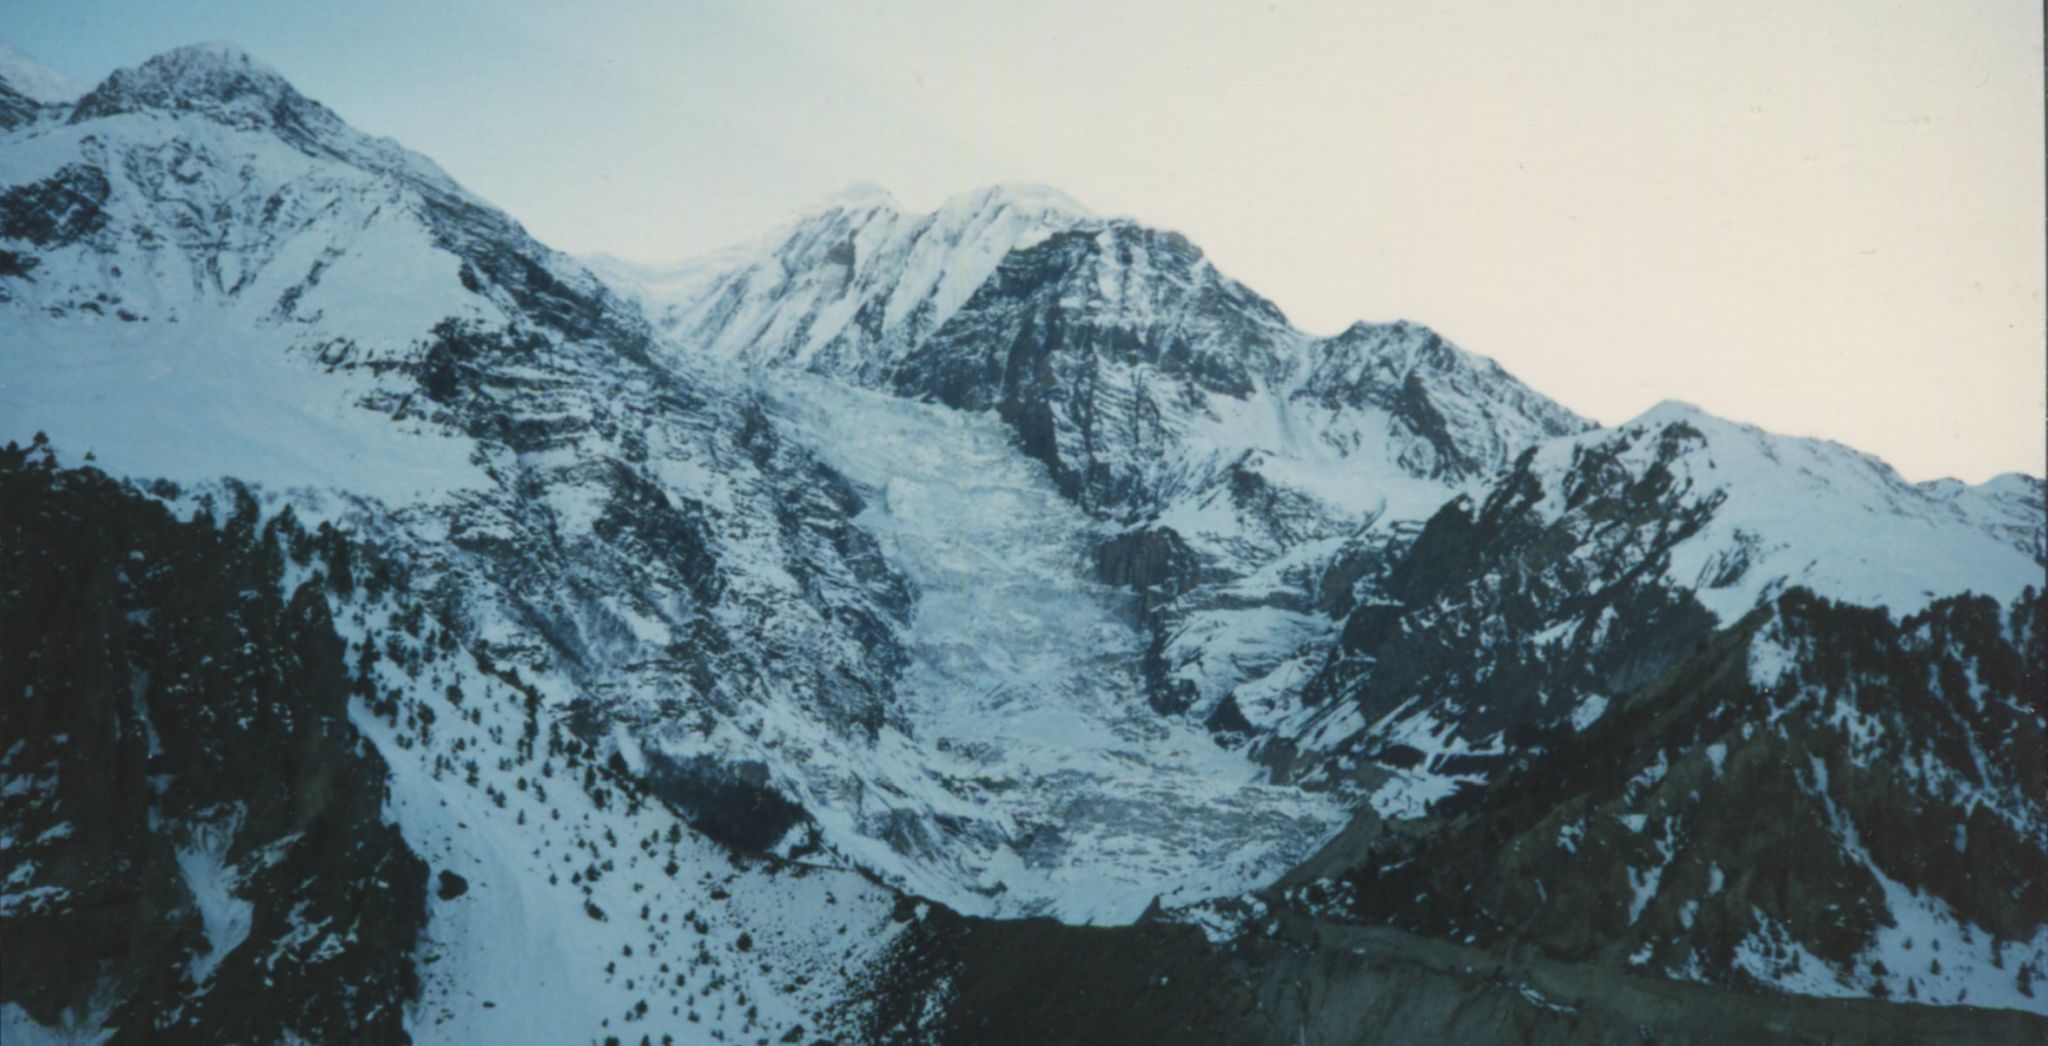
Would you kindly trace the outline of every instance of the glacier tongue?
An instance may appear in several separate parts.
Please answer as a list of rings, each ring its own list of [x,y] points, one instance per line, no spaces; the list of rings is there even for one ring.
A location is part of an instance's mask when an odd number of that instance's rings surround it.
[[[1297,862],[1340,825],[1345,811],[1332,798],[1263,783],[1261,769],[1189,720],[1160,716],[1148,706],[1137,670],[1144,643],[1130,595],[1089,579],[1087,553],[1102,536],[1101,526],[1060,495],[1039,463],[1023,456],[995,416],[955,411],[780,371],[764,378],[763,398],[791,435],[868,493],[869,506],[856,521],[875,535],[889,561],[919,589],[908,639],[912,660],[896,690],[912,736],[882,740],[912,746],[932,783],[930,829],[951,836],[942,846],[916,846],[917,829],[894,832],[900,853],[876,841],[875,819],[895,824],[909,811],[860,810],[865,826],[830,823],[839,811],[817,811],[834,842],[866,863],[964,911],[1004,915],[1047,914],[1075,923],[1133,920],[1157,896],[1180,902],[1256,887]]]

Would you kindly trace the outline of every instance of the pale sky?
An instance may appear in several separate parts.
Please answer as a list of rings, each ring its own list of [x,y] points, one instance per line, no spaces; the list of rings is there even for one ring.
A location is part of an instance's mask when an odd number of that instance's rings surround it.
[[[1595,420],[1615,424],[1668,397],[1781,432],[1827,436],[1885,457],[1913,479],[2045,470],[2043,30],[2038,0],[1576,0],[1572,2],[937,3],[849,0],[827,3],[261,2],[0,0],[0,34],[50,65],[87,81],[176,44],[236,41],[362,129],[399,138],[562,249],[666,262],[746,239],[852,181],[875,181],[919,209],[984,183],[1019,181],[1057,185],[1096,210],[1179,230],[1310,332],[1334,332],[1354,319],[1422,321]]]

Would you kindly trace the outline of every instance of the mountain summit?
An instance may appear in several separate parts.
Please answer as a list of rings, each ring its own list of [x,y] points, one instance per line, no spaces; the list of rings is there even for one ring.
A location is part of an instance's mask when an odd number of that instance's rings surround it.
[[[137,67],[118,70],[78,99],[70,119],[78,122],[128,112],[159,111],[202,113],[227,123],[268,126],[308,122],[330,125],[338,122],[329,112],[300,94],[286,79],[230,43],[210,43],[179,48],[153,57]]]

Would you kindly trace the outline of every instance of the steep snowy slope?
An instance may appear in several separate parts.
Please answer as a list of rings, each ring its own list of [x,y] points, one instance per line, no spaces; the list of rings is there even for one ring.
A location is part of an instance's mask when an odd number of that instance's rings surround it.
[[[464,259],[442,247],[425,195],[459,200],[459,192],[425,161],[355,133],[245,56],[218,48],[192,48],[116,74],[79,105],[9,134],[0,166],[0,242],[18,262],[0,288],[9,365],[0,400],[12,428],[47,431],[62,444],[89,447],[117,468],[146,474],[204,476],[234,472],[249,479],[295,485],[338,485],[394,497],[483,482],[468,465],[469,441],[436,426],[395,424],[389,413],[359,409],[381,392],[371,375],[320,365],[349,355],[394,363],[444,318],[503,323],[506,311],[463,286]]]
[[[0,83],[26,97],[45,104],[67,104],[75,101],[89,89],[90,85],[74,79],[43,64],[11,44],[0,40]]]
[[[1960,515],[1990,532],[2002,535],[2017,548],[2041,562],[2048,562],[2048,538],[2041,521],[2048,516],[2048,485],[2040,478],[2018,473],[2006,473],[1974,486],[1950,478],[1919,484],[1918,488],[1928,496],[1951,504]]]
[[[48,67],[4,41],[0,41],[0,132],[37,118],[44,107],[64,105],[74,101],[87,90],[88,86]]]
[[[799,764],[844,765],[866,750],[888,718],[907,589],[848,519],[860,506],[844,482],[782,439],[748,396],[653,362],[651,330],[637,312],[415,155],[355,132],[239,51],[212,46],[178,50],[111,77],[70,107],[43,107],[0,143],[0,423],[14,441],[45,430],[66,450],[123,475],[197,483],[228,475],[285,493],[298,516],[354,532],[379,551],[358,592],[373,603],[400,578],[418,587],[409,613],[478,661],[546,683],[517,726],[539,721],[594,762],[616,751],[691,823],[737,844],[765,848],[808,821]],[[475,683],[481,668],[447,668],[430,690],[392,679],[411,726],[362,724],[393,767],[393,815],[413,849],[436,863],[484,870],[496,888],[432,911],[424,1024],[466,1041],[525,1026],[585,1039],[652,997],[656,969],[612,977],[623,934],[584,911],[584,900],[630,914],[660,893],[639,879],[582,891],[578,868],[544,869],[536,859],[571,847],[556,817],[583,818],[586,839],[663,834],[692,892],[664,898],[663,933],[715,895],[731,851],[680,829],[674,815],[605,820],[602,805],[509,809],[510,782],[460,803],[442,788],[453,766],[526,763],[506,722],[432,744],[420,729],[445,686]],[[879,888],[848,874],[836,889],[779,897],[717,922],[725,943],[838,930],[813,907],[837,896],[876,898],[885,921],[895,902]],[[768,981],[700,970],[713,984],[675,993],[672,1006],[724,992],[724,1012],[699,1015],[731,1035],[773,1017],[786,1032],[794,1004],[754,1000]],[[418,644],[361,631],[387,610],[337,606],[347,636],[389,652]],[[838,981],[799,963],[841,953],[812,942],[773,962],[827,991]],[[795,753],[762,719],[795,724],[821,742]],[[478,832],[486,802],[520,832]]]
[[[1935,598],[1970,591],[2007,602],[2028,584],[2039,585],[2044,569],[2040,481],[2012,475],[1974,489],[1911,485],[1880,460],[1833,442],[1781,437],[1714,417],[1688,405],[1667,401],[1611,434],[1545,446],[1529,467],[1546,481],[1544,499],[1553,513],[1570,502],[1573,466],[1590,458],[1623,475],[1642,476],[1658,465],[1671,473],[1674,516],[1704,505],[1709,517],[1698,531],[1675,543],[1663,573],[1667,583],[1690,590],[1723,621],[1734,621],[1769,594],[1797,585],[1839,601],[1888,608],[1900,616],[1917,612]],[[1663,457],[1665,443],[1677,444],[1679,452]]]
[[[855,741],[881,724],[900,651],[891,637],[904,590],[845,517],[858,510],[842,483],[781,442],[748,401],[651,362],[646,323],[585,273],[396,145],[363,137],[243,54],[210,46],[180,50],[109,77],[61,121],[46,119],[10,134],[0,167],[0,240],[32,263],[5,284],[0,320],[9,363],[0,412],[21,438],[39,430],[121,472],[186,480],[226,475],[327,496],[380,497],[356,525],[390,530],[464,607],[471,633],[507,648],[504,656],[573,671],[591,687],[578,698],[592,716],[653,720],[663,699],[727,725],[742,707],[784,704]],[[741,735],[712,742],[722,756],[703,772],[720,779],[756,742]]]

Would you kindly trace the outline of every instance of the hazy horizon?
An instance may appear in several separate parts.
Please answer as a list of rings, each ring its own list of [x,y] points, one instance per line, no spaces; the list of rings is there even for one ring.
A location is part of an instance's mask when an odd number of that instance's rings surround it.
[[[1184,11],[1171,5],[805,5],[451,4],[420,11],[386,0],[340,9],[247,3],[30,3],[16,3],[5,37],[49,66],[88,82],[182,43],[230,39],[353,123],[425,154],[557,249],[663,264],[750,239],[851,182],[875,182],[913,211],[992,182],[1052,184],[1093,210],[1178,230],[1306,330],[1329,334],[1358,319],[1423,322],[1582,414],[1615,425],[1668,398],[1776,431],[1829,438],[1878,455],[1915,480],[2044,471],[2047,393],[2040,7],[2023,3],[1727,5],[1564,3],[1547,10],[1280,4]]]

